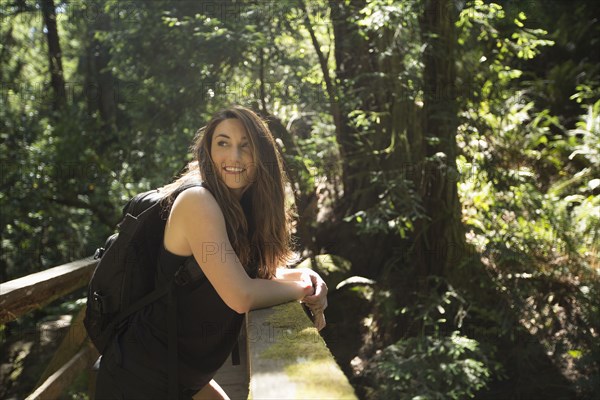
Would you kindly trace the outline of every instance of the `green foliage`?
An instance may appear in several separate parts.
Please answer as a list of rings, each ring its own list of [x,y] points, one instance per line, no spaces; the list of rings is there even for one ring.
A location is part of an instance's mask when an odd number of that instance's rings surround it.
[[[381,171],[372,171],[370,174],[370,184],[383,186],[382,191],[378,196],[378,202],[373,206],[365,210],[361,210],[344,219],[349,222],[354,221],[359,234],[369,235],[380,233],[388,233],[397,234],[402,238],[406,238],[413,229],[413,222],[423,217],[423,209],[418,197],[412,187],[412,183],[396,174],[387,174]]]
[[[494,82],[467,102],[457,140],[461,153],[457,161],[462,176],[458,185],[469,242],[484,256],[497,292],[503,294],[509,304],[494,311],[478,305],[471,308],[470,315],[485,328],[485,319],[499,327],[488,329],[487,334],[494,336],[523,329],[540,340],[555,364],[568,371],[583,398],[597,391],[598,362],[590,361],[597,355],[598,341],[594,334],[598,321],[589,317],[598,307],[597,302],[586,297],[598,284],[597,264],[598,216],[599,199],[596,179],[599,165],[598,154],[597,104],[584,105],[585,114],[580,116],[575,129],[564,128],[568,121],[547,109],[539,110],[532,91],[528,89],[515,94],[514,89],[525,87],[517,79],[522,73],[504,68],[477,70],[476,80],[494,71],[498,78],[488,75],[487,82]],[[584,84],[580,93],[572,95],[583,103],[594,96]],[[567,62],[555,79],[567,77],[572,69]],[[511,310],[518,310],[519,325],[514,326],[510,319]],[[581,320],[592,322],[580,328]]]
[[[388,234],[406,238],[413,232],[416,221],[425,218],[425,212],[412,175],[418,167],[416,155],[411,153],[410,135],[418,136],[420,128],[412,118],[418,118],[417,104],[424,98],[422,76],[423,69],[422,54],[423,43],[420,37],[419,15],[422,11],[422,4],[418,1],[401,2],[384,0],[366,3],[353,17],[356,28],[373,55],[369,65],[362,70],[347,85],[358,95],[343,99],[348,110],[349,128],[354,131],[353,136],[361,153],[350,158],[349,164],[360,166],[357,174],[364,180],[363,188],[351,194],[356,198],[373,199],[344,219],[348,222],[354,222],[358,235]]]
[[[266,114],[275,114],[290,133],[280,141],[295,183],[294,192],[314,208],[315,219],[301,221],[312,229],[308,241],[326,219],[351,221],[358,236],[392,238],[393,249],[385,249],[376,290],[368,296],[376,323],[389,333],[381,352],[367,368],[373,397],[466,398],[500,375],[492,357],[495,337],[510,338],[524,331],[540,341],[553,363],[576,383],[579,395],[593,398],[600,390],[598,247],[600,227],[600,69],[594,46],[600,35],[595,2],[450,2],[457,15],[455,52],[460,126],[456,134],[459,195],[468,242],[485,263],[490,282],[459,282],[430,278],[422,291],[413,284],[422,272],[411,268],[416,227],[431,223],[418,183],[419,160],[437,158],[422,148],[438,146],[444,139],[423,131],[424,53],[434,38],[420,32],[425,2],[382,0],[359,2],[306,1],[307,16],[300,2],[221,1],[58,2],[58,25],[68,97],[65,109],[53,111],[46,40],[37,1],[3,2],[0,49],[0,156],[1,176],[0,207],[1,279],[10,279],[89,255],[113,228],[124,201],[133,194],[168,182],[191,157],[187,149],[196,131],[217,108],[240,102]],[[353,167],[358,186],[353,194],[344,193],[344,168]],[[311,22],[326,65],[323,72],[306,25]],[[342,198],[359,199],[350,213],[335,214]],[[475,288],[500,296],[506,303],[474,298]],[[339,134],[350,130],[351,152],[340,152]],[[356,241],[340,244],[341,252],[352,253]],[[332,99],[325,84],[325,74],[329,74],[334,85]],[[352,53],[343,65],[337,65],[339,51]],[[477,335],[464,335],[465,325]]]
[[[576,125],[576,129],[570,130],[568,135],[576,137],[577,141],[572,153],[569,156],[569,160],[578,157],[584,158],[586,163],[595,170],[591,173],[597,176],[600,166],[600,100],[591,105],[587,106],[587,113],[581,116]],[[590,181],[589,186],[592,191],[598,186],[597,181]]]
[[[2,242],[5,279],[23,275],[91,254],[114,227],[123,203],[135,193],[165,184],[190,160],[189,145],[196,131],[216,109],[236,102],[254,106],[261,102],[260,84],[265,88],[265,103],[280,117],[291,119],[305,118],[304,108],[310,103],[311,128],[315,134],[296,140],[302,153],[296,159],[307,167],[304,189],[313,188],[329,175],[334,183],[337,172],[336,149],[321,91],[321,78],[312,52],[307,52],[308,37],[305,28],[297,20],[298,6],[286,3],[220,4],[205,1],[192,3],[99,1],[93,4],[83,2],[60,4],[57,10],[67,93],[67,108],[55,114],[50,108],[51,92],[48,88],[48,74],[44,32],[39,29],[40,12],[31,4],[3,8],[2,43],[2,120],[0,124],[2,180]],[[317,33],[325,42],[326,25],[317,27]],[[261,50],[265,61],[262,73],[258,67]],[[264,24],[261,17],[274,17],[270,24]]]
[[[585,286],[581,286],[577,296],[577,300],[581,305],[581,314],[580,331],[585,346],[570,346],[568,354],[573,358],[575,363],[582,374],[578,376],[577,383],[579,391],[590,398],[594,397],[600,389],[600,367],[597,360],[600,359],[600,340],[591,332],[597,332],[600,327],[600,305],[598,301],[600,294],[600,284],[597,282],[589,282]]]
[[[437,335],[416,337],[401,340],[385,348],[374,356],[364,374],[368,382],[367,398],[372,399],[454,399],[473,398],[476,392],[486,386],[493,372],[493,368],[490,362],[481,352],[477,341],[461,335],[457,332],[453,332],[448,336]]]

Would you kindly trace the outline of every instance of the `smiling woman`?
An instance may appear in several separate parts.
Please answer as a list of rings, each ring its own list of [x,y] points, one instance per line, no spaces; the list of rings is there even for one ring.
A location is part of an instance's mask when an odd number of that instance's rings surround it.
[[[207,125],[199,130],[192,149],[198,164],[191,163],[187,172],[177,181],[166,188],[171,195],[182,184],[192,182],[200,178],[211,192],[218,203],[223,214],[231,243],[243,265],[250,265],[252,256],[258,264],[259,276],[269,278],[275,276],[275,266],[287,264],[293,256],[290,240],[291,212],[285,205],[285,187],[287,180],[283,166],[283,161],[271,132],[265,122],[255,113],[247,108],[236,106],[217,113]],[[254,248],[254,253],[250,254],[250,247]],[[248,238],[253,241],[251,246]]]
[[[230,354],[237,340],[245,313],[253,309],[266,307],[294,300],[304,301],[310,308],[319,329],[324,326],[323,312],[327,304],[327,287],[317,274],[309,270],[288,270],[283,268],[293,257],[290,235],[291,214],[284,200],[285,176],[282,159],[267,125],[252,110],[237,106],[218,113],[204,128],[200,129],[192,147],[195,160],[189,164],[186,172],[174,182],[161,188],[164,215],[166,220],[164,235],[157,262],[156,283],[161,285],[173,278],[170,273],[187,260],[193,259],[207,279],[176,289],[177,331],[177,363],[172,363],[166,344],[170,338],[165,331],[169,317],[167,299],[162,298],[136,313],[129,324],[120,331],[103,356],[97,380],[96,399],[135,398],[151,399],[172,397],[185,398],[228,398],[225,393],[212,378]]]

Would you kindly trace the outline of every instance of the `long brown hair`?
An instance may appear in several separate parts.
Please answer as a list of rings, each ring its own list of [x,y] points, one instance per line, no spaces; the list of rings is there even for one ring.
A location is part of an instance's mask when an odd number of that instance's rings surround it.
[[[180,177],[160,190],[165,192],[165,209],[169,210],[174,200],[174,192],[183,184],[202,181],[216,199],[224,215],[229,239],[244,268],[248,270],[257,268],[257,276],[266,279],[273,277],[278,266],[283,266],[293,259],[292,242],[290,234],[292,211],[285,203],[285,186],[288,181],[283,165],[283,161],[272,134],[267,125],[259,116],[249,109],[241,106],[234,106],[216,113],[206,126],[199,129],[191,147],[194,157]],[[239,202],[217,174],[210,152],[214,132],[218,124],[227,119],[237,119],[244,125],[251,147],[256,174],[248,188],[244,192]]]

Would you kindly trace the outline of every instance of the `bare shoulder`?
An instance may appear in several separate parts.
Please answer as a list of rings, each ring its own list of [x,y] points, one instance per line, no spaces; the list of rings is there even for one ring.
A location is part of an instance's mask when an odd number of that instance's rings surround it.
[[[220,208],[216,200],[208,189],[201,187],[194,187],[185,190],[177,196],[172,207],[165,227],[164,244],[169,251],[177,255],[188,256],[192,254],[192,250],[189,238],[194,238],[195,241],[208,240],[210,234],[210,240],[214,240],[215,234],[225,235],[226,230],[224,218]]]
[[[223,214],[215,198],[209,190],[203,187],[198,186],[187,189],[180,193],[175,200],[171,213],[175,216],[184,218],[185,219],[194,220],[198,218],[223,219]]]

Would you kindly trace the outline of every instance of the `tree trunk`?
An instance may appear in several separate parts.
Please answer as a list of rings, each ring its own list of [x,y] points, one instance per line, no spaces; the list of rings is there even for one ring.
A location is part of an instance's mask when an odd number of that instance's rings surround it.
[[[265,80],[265,49],[261,47],[258,51],[259,65],[259,78],[260,100],[261,110],[265,115],[269,114],[267,107],[266,97]]]
[[[100,114],[104,129],[108,131],[112,131],[116,129],[116,113],[117,107],[115,89],[115,80],[109,68],[109,61],[110,59],[109,50],[104,43],[94,39],[93,43],[94,53],[93,59],[98,86],[97,101]]]
[[[118,93],[116,85],[116,81],[109,67],[110,57],[110,50],[104,42],[96,37],[96,32],[108,32],[111,28],[111,22],[108,15],[102,15],[93,20],[93,23],[87,27],[89,41],[87,52],[88,64],[86,77],[87,85],[86,92],[88,99],[88,105],[90,112],[98,111],[102,122],[102,128],[107,133],[116,131],[117,105],[117,97]]]
[[[420,153],[412,154],[413,145],[408,139],[420,139],[418,132],[420,127],[419,110],[397,83],[403,65],[402,54],[394,54],[393,59],[377,56],[385,49],[389,49],[393,38],[395,27],[385,27],[389,32],[381,33],[380,38],[366,37],[355,21],[361,18],[360,12],[366,4],[364,0],[354,0],[347,2],[331,0],[329,4],[333,29],[336,67],[336,94],[339,106],[339,121],[336,125],[336,135],[342,163],[343,197],[335,208],[335,218],[320,225],[317,235],[318,247],[344,256],[352,262],[353,273],[377,279],[398,248],[398,236],[393,232],[382,232],[375,234],[359,234],[355,222],[343,222],[343,218],[356,212],[377,209],[380,205],[381,197],[388,188],[386,184],[388,179],[397,180],[402,163],[408,163]],[[378,113],[381,121],[373,124],[368,133],[360,132],[351,124],[351,112]],[[371,174],[379,174],[374,182]],[[316,41],[311,33],[312,41]]]
[[[450,0],[427,0],[423,15],[420,19],[421,40],[427,46],[423,58],[423,107],[417,104],[415,96],[405,92],[407,88],[398,83],[402,74],[404,54],[395,48],[392,55],[375,59],[368,55],[379,51],[368,52],[371,46],[378,50],[392,48],[396,26],[386,27],[387,31],[366,39],[353,21],[364,4],[358,0],[347,3],[331,0],[330,4],[335,38],[336,74],[341,93],[345,93],[342,116],[343,124],[338,138],[343,164],[344,200],[339,217],[361,210],[379,207],[379,198],[387,188],[386,177],[373,184],[365,171],[377,172],[398,183],[399,173],[412,183],[416,195],[421,201],[424,217],[417,221],[404,246],[396,235],[360,235],[361,245],[349,250],[347,256],[355,262],[354,270],[364,272],[368,264],[372,276],[383,270],[383,265],[374,265],[374,260],[382,264],[391,258],[394,248],[406,256],[406,261],[415,267],[421,278],[436,275],[444,276],[455,264],[459,263],[464,252],[464,242],[457,191],[456,155],[457,103],[455,97],[455,39],[454,24],[456,13]],[[381,113],[381,122],[375,125],[368,138],[362,137],[350,125],[349,113],[354,110]],[[350,239],[357,229],[342,224],[322,227],[319,237],[323,240],[335,232]]]
[[[456,18],[454,4],[451,0],[426,0],[424,12],[420,20],[422,40],[425,44],[423,81],[424,87],[423,127],[425,158],[419,162],[416,176],[419,184],[418,188],[428,219],[419,221],[414,232],[414,257],[420,275],[424,277],[435,275],[445,276],[460,260],[465,248],[464,236],[461,221],[460,205],[457,192],[456,146],[457,108],[455,81],[456,77],[455,62],[455,33],[454,22]]]
[[[360,11],[366,4],[364,0],[352,0],[348,3],[335,0],[330,0],[329,4],[334,35],[334,53],[336,64],[336,92],[334,97],[339,99],[332,109],[332,114],[336,127],[336,134],[342,165],[342,179],[344,191],[342,201],[337,206],[336,213],[340,218],[369,207],[376,198],[370,188],[368,171],[373,170],[370,167],[373,160],[365,154],[363,145],[358,138],[356,129],[352,127],[349,115],[352,110],[370,110],[371,90],[365,90],[369,85],[364,81],[365,75],[373,70],[372,60],[370,59],[369,46],[364,37],[360,35],[358,27],[354,21]]]
[[[53,0],[42,0],[41,5],[44,21],[48,46],[48,52],[49,70],[51,77],[51,84],[53,91],[53,99],[52,106],[54,111],[62,109],[66,106],[66,94],[65,83],[62,64],[62,57],[56,20],[56,12]]]
[[[305,24],[309,33],[313,47],[317,55],[325,84],[330,108],[330,112],[332,116],[335,128],[336,137],[340,146],[340,154],[346,154],[348,140],[344,137],[349,132],[347,122],[344,118],[339,100],[338,92],[338,88],[333,79],[330,73],[327,59],[321,50],[320,44],[316,36],[310,17],[308,9],[304,1],[300,1],[300,5],[303,11]],[[343,168],[345,177],[348,170]],[[353,192],[349,187],[348,189],[349,193]],[[338,45],[336,42],[336,50]],[[343,147],[340,143],[344,143]],[[344,156],[342,160],[346,159]]]

